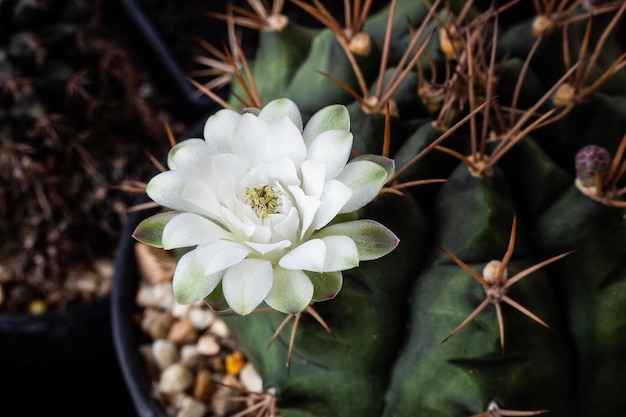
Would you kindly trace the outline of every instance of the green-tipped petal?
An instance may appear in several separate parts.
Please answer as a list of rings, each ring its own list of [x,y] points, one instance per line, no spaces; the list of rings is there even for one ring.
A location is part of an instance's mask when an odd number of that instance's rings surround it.
[[[141,221],[134,231],[132,237],[141,242],[154,247],[163,248],[162,236],[164,228],[170,220],[180,213],[176,211],[165,212],[156,214]]]
[[[398,245],[399,241],[398,237],[390,230],[378,222],[371,220],[364,219],[330,225],[315,233],[312,237],[319,238],[323,238],[327,236],[338,235],[346,236],[353,240],[356,245],[359,256],[359,260],[364,261],[377,259],[389,253]]]
[[[303,128],[303,123],[301,113],[297,106],[292,100],[285,98],[280,98],[272,101],[265,105],[258,114],[259,119],[264,120],[267,124],[271,124],[285,117],[289,118],[298,129],[301,132]]]
[[[324,132],[331,130],[339,130],[350,131],[350,118],[349,113],[346,107],[342,105],[330,105],[318,111],[311,117],[303,131],[303,136],[306,144],[308,145],[319,135]]]
[[[273,270],[270,262],[262,259],[246,259],[241,262],[229,268],[224,275],[222,283],[223,292],[229,306],[237,313],[241,315],[245,315],[251,313],[267,296],[272,286],[273,276]]]
[[[385,183],[393,176],[395,169],[395,161],[392,159],[380,155],[368,154],[366,155],[362,155],[354,158],[351,162],[360,161],[368,161],[373,162],[379,165],[385,169],[387,173],[387,177]]]
[[[305,309],[311,301],[314,293],[314,287],[307,274],[300,270],[292,270],[276,267],[274,270],[272,287],[265,300],[268,305],[274,309],[287,314],[295,314]]]
[[[203,274],[196,264],[196,258],[197,254],[194,249],[181,257],[177,263],[173,279],[173,291],[177,301],[181,304],[191,304],[204,298],[214,290],[222,278],[223,272],[211,274]]]
[[[305,271],[307,275],[313,284],[314,288],[313,301],[323,301],[333,299],[338,294],[342,287],[343,281],[343,276],[341,272],[330,272],[318,273],[307,271]]]
[[[378,194],[387,180],[387,170],[379,164],[365,160],[359,160],[348,163],[337,179],[355,191],[351,198],[342,209],[340,213],[348,213],[360,209],[373,200]]]
[[[200,145],[205,146],[205,142],[203,139],[195,138],[191,138],[182,141],[173,146],[168,153],[167,158],[167,164],[169,168],[173,170],[177,169],[176,162],[176,154],[182,149],[188,146],[194,147]]]

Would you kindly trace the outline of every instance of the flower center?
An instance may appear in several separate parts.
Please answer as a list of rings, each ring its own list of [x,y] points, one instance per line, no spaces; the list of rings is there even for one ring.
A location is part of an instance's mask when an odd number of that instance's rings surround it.
[[[279,197],[271,186],[267,185],[258,187],[245,189],[245,193],[248,199],[248,203],[260,219],[265,219],[276,212],[279,202]]]

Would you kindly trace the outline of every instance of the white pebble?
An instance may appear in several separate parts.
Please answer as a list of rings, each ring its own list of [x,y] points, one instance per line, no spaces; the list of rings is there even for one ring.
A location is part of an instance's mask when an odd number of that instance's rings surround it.
[[[189,365],[195,363],[198,358],[200,354],[198,347],[194,344],[183,345],[180,349],[180,359],[183,364]]]
[[[173,316],[178,318],[182,318],[186,316],[190,310],[190,306],[176,302],[172,306],[171,311]]]
[[[191,397],[186,396],[182,401],[182,405],[178,413],[177,412],[177,417],[202,417],[207,410],[206,406],[202,403],[198,401]]]
[[[224,321],[220,319],[215,319],[210,328],[211,332],[219,337],[225,338],[229,337],[230,333],[230,331]]]
[[[189,388],[193,384],[194,378],[192,372],[187,367],[180,363],[174,363],[163,370],[160,376],[159,385],[159,390],[165,393],[173,393],[183,391]]]
[[[156,363],[159,369],[164,369],[170,365],[180,360],[180,355],[178,349],[176,345],[170,341],[165,339],[160,339],[154,341],[152,345],[152,352]]]
[[[258,374],[252,363],[248,362],[241,370],[239,374],[239,377],[242,384],[247,391],[260,393],[263,392],[263,382],[261,378]]]
[[[188,319],[196,329],[201,330],[207,329],[212,323],[215,319],[215,313],[207,308],[192,307],[189,311],[187,317]]]

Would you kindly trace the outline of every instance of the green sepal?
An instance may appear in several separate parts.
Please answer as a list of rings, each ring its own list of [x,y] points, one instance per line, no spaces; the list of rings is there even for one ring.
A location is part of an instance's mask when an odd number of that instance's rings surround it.
[[[168,211],[166,212],[159,213],[147,218],[140,222],[133,232],[132,237],[141,242],[157,248],[163,248],[162,238],[163,230],[167,223],[174,217],[180,213],[177,211]]]

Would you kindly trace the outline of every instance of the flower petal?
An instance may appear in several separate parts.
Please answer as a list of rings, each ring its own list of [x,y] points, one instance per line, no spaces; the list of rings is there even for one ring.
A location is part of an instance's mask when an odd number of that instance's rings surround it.
[[[286,116],[274,121],[270,125],[270,129],[272,137],[272,159],[269,161],[275,161],[286,157],[292,160],[298,167],[304,160],[307,154],[307,149],[302,137],[301,130]]]
[[[344,168],[350,156],[353,142],[353,138],[352,133],[341,130],[330,130],[322,133],[313,139],[308,149],[307,160],[319,161],[325,164],[326,168],[326,180],[334,179]]]
[[[231,308],[237,313],[241,315],[245,315],[251,313],[265,298],[271,289],[273,280],[273,272],[271,262],[261,259],[245,259],[227,270],[223,278],[222,285],[224,296]]]
[[[169,151],[167,157],[167,164],[170,169],[175,170],[177,169],[175,160],[175,156],[178,152],[180,150],[185,147],[189,146],[193,147],[200,146],[206,146],[205,140],[201,139],[195,138],[191,138],[182,141],[173,146]]]
[[[356,245],[352,239],[346,236],[328,236],[321,239],[326,247],[326,256],[324,261],[323,272],[331,272],[347,270],[358,266],[359,262],[359,255]]]
[[[345,106],[336,104],[325,107],[314,114],[309,120],[303,132],[303,136],[306,144],[309,145],[317,136],[326,131],[333,130],[341,130],[350,131],[350,118],[348,110]]]
[[[398,237],[390,230],[381,224],[373,220],[364,219],[330,225],[316,232],[312,237],[317,238],[322,238],[333,235],[343,235],[352,239],[357,247],[360,261],[364,261],[377,259],[389,253],[398,245],[399,241]]]
[[[197,212],[199,207],[185,199],[182,195],[183,191],[188,185],[188,179],[186,178],[177,171],[166,171],[160,173],[155,176],[148,182],[146,190],[147,195],[155,202],[162,206],[178,211]]]
[[[191,213],[180,213],[169,221],[163,230],[163,246],[165,250],[176,248],[193,246],[212,242],[221,239],[232,239],[232,234],[228,232],[207,218]]]
[[[149,217],[140,222],[133,232],[132,237],[141,242],[154,247],[163,248],[163,244],[162,240],[163,230],[167,224],[171,219],[179,214],[179,212],[173,211],[166,211],[168,212],[159,213]]]
[[[338,180],[354,190],[354,192],[350,199],[340,211],[342,213],[348,213],[360,209],[373,200],[378,194],[387,180],[387,172],[385,168],[376,163],[365,160],[360,160],[356,161],[352,161],[346,165],[344,169],[337,177]]]
[[[319,273],[307,271],[305,272],[313,284],[314,288],[313,301],[325,301],[334,298],[341,289],[343,282],[343,277],[341,272],[329,272]]]
[[[300,213],[301,225],[300,237],[302,238],[307,232],[313,221],[316,213],[321,203],[321,201],[314,197],[310,196],[306,196],[301,188],[293,186],[289,186],[288,188],[295,200],[298,211]]]
[[[285,98],[281,98],[273,100],[263,107],[258,115],[259,118],[269,124],[271,124],[275,121],[281,119],[286,116],[298,129],[301,132],[303,128],[302,116],[296,104],[292,100]]]
[[[387,177],[385,182],[389,181],[393,175],[395,170],[395,160],[379,155],[367,154],[365,155],[361,155],[354,158],[351,162],[359,161],[363,160],[373,162],[379,165],[385,169],[387,173]]]
[[[314,293],[314,288],[312,283],[307,274],[300,270],[292,270],[276,267],[274,270],[272,288],[265,298],[265,302],[274,309],[287,314],[295,314],[303,310],[308,306]]]
[[[230,267],[242,261],[247,255],[251,253],[251,249],[241,244],[234,242],[221,240],[201,245],[199,245],[195,251],[197,254],[196,262],[199,269],[206,275],[220,271]]]
[[[279,265],[285,269],[303,270],[317,272],[324,272],[324,261],[326,257],[326,246],[321,239],[313,239],[305,242],[293,249],[279,260]]]
[[[204,138],[212,154],[227,153],[232,151],[232,138],[235,127],[240,118],[240,114],[232,110],[227,109],[223,109],[208,118],[204,126]]]
[[[269,252],[277,250],[284,249],[290,246],[291,242],[288,240],[284,240],[274,243],[259,243],[246,241],[245,244],[249,246],[253,249],[258,252],[262,255],[267,255]]]
[[[341,211],[344,206],[350,199],[353,193],[353,190],[341,182],[336,180],[333,180],[326,183],[321,198],[321,204],[318,210],[317,210],[313,224],[313,229],[318,230],[326,225]]]
[[[184,254],[177,262],[173,278],[173,291],[177,301],[181,304],[190,304],[202,299],[214,290],[222,278],[224,272],[220,272],[209,274],[204,274],[198,267],[196,260],[198,255],[195,249]]]
[[[321,162],[308,160],[301,163],[302,183],[302,187],[305,194],[320,199],[321,196],[324,189],[325,179],[325,174],[326,166]]]

